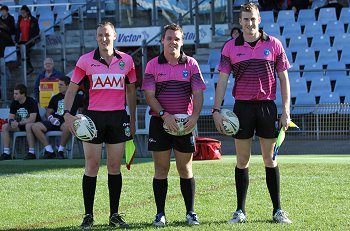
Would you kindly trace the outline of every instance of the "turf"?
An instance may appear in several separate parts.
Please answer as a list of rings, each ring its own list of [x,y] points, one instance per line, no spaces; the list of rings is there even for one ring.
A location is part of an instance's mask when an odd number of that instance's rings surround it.
[[[293,224],[289,225],[283,225],[272,223],[272,208],[265,182],[265,172],[262,161],[261,156],[253,156],[249,170],[250,176],[250,182],[246,204],[247,210],[248,222],[244,224],[228,225],[227,221],[236,207],[235,196],[234,175],[235,158],[231,156],[225,156],[219,161],[195,161],[193,167],[196,180],[196,198],[195,209],[201,222],[200,226],[190,228],[196,230],[346,230],[350,228],[349,214],[350,202],[350,155],[321,155],[286,156],[280,155],[278,159],[281,173],[281,194],[282,206],[289,214]],[[81,189],[81,182],[84,169],[84,160],[40,160],[30,161],[14,160],[0,162],[0,230],[76,230],[81,222],[84,210]],[[125,213],[125,218],[134,230],[156,230],[151,225],[156,211],[152,188],[153,164],[151,159],[136,159],[129,172],[123,165],[123,188],[120,208],[120,212]],[[180,190],[179,179],[174,162],[172,162],[169,177],[169,186],[166,207],[168,226],[161,230],[189,230],[185,223],[185,207]],[[109,206],[106,167],[104,161],[101,166],[98,178],[94,212],[95,216],[95,223],[94,230],[108,230],[108,224]]]

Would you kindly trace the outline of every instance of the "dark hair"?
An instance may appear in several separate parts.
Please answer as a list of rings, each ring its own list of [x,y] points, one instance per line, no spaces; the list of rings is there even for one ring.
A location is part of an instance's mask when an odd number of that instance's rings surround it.
[[[237,26],[234,26],[231,30],[230,36],[231,34],[232,36],[233,31],[236,30],[240,33],[241,33],[241,29]]]
[[[23,84],[19,84],[15,86],[14,90],[19,90],[20,94],[25,94],[26,97],[27,95],[27,87]]]
[[[103,27],[108,25],[112,27],[113,30],[115,30],[115,27],[113,23],[109,21],[105,21],[98,23],[97,27],[98,26],[99,27]]]
[[[248,3],[241,5],[240,10],[239,16],[241,19],[242,13],[243,12],[251,12],[255,10],[257,11],[259,15],[260,15],[258,6],[255,4],[251,2],[249,3]]]
[[[63,76],[59,78],[59,80],[64,82],[66,86],[68,86],[70,82],[70,77],[66,76]]]
[[[25,11],[30,15],[31,15],[31,12],[28,6],[27,5],[23,5],[20,10],[21,12],[22,10]]]
[[[182,34],[183,35],[183,31],[181,27],[177,24],[174,23],[164,26],[162,38],[164,38],[167,30],[180,31]],[[183,40],[183,36],[182,37]]]
[[[4,10],[8,12],[9,10],[8,6],[4,5],[0,7],[2,8],[0,10],[3,11]]]

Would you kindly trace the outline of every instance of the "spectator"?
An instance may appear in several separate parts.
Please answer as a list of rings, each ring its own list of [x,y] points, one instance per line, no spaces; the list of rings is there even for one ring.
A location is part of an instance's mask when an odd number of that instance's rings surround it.
[[[279,5],[278,0],[259,0],[259,5],[261,9],[261,11],[274,11],[274,12],[276,15],[279,9]]]
[[[54,63],[53,59],[48,57],[44,61],[44,69],[37,77],[35,81],[34,88],[34,96],[35,100],[39,103],[39,98],[40,100],[39,93],[39,89],[40,81],[46,78],[49,79],[57,79],[63,76],[64,76],[64,74],[54,69]]]
[[[59,159],[65,159],[64,153],[66,144],[67,144],[70,137],[70,132],[68,127],[64,123],[63,115],[64,111],[64,97],[71,79],[67,75],[59,78],[58,86],[59,88],[59,93],[53,96],[50,101],[48,107],[46,111],[46,116],[47,120],[35,123],[32,127],[32,131],[37,139],[42,143],[45,147],[44,159],[50,159],[56,157],[52,147],[46,138],[45,133],[49,131],[57,131],[61,130],[62,134],[58,150],[57,157]],[[82,95],[77,94],[75,98],[71,112],[74,116],[77,111],[82,105]]]
[[[23,5],[20,10],[21,15],[18,18],[16,30],[16,38],[15,36],[16,45],[18,46],[21,44],[26,44],[26,48],[27,70],[27,74],[33,73],[34,69],[30,59],[30,49],[35,45],[35,41],[31,39],[33,39],[39,35],[40,31],[37,19],[31,15],[30,9],[25,5]],[[17,56],[20,57],[20,53],[18,53]],[[26,43],[29,42],[28,44]]]
[[[35,159],[34,144],[34,136],[30,135],[31,127],[34,122],[40,121],[40,117],[38,108],[37,104],[33,98],[27,96],[27,88],[24,84],[20,84],[15,87],[14,92],[14,100],[10,106],[10,113],[8,119],[9,123],[3,124],[1,133],[3,145],[3,153],[0,157],[0,160],[7,160],[11,159],[9,146],[10,142],[10,132],[25,131],[27,132],[27,138],[29,149],[27,156],[23,159],[29,160],[30,159]]]
[[[310,4],[312,3],[312,0],[292,0],[291,3],[291,7],[295,14],[298,15],[299,11],[302,9],[308,9]]]
[[[6,46],[14,46],[14,44],[12,36],[13,35],[15,34],[15,21],[13,16],[8,13],[9,10],[7,6],[3,5],[1,8],[0,27],[0,57],[4,57],[4,51]]]
[[[231,30],[231,34],[230,32],[231,38],[232,38],[236,39],[241,33],[241,31],[240,26],[236,25],[235,24]]]

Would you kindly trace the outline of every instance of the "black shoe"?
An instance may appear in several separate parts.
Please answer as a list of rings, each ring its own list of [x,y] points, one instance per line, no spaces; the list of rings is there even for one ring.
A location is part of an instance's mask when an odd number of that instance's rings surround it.
[[[93,219],[93,215],[91,214],[85,214],[83,218],[83,221],[81,225],[80,226],[81,229],[88,229],[93,226],[94,221]]]
[[[129,228],[129,225],[126,223],[121,215],[117,213],[114,213],[114,215],[113,213],[111,217],[110,215],[109,222],[109,226],[111,227],[128,228]]]
[[[65,159],[64,151],[58,151],[57,155],[57,159]]]
[[[55,153],[54,152],[50,152],[45,150],[43,157],[43,159],[51,159],[55,158]]]
[[[5,160],[11,160],[11,156],[12,155],[3,153],[0,157],[0,161]]]
[[[29,153],[24,157],[24,160],[29,160],[36,159],[36,158],[35,154]]]

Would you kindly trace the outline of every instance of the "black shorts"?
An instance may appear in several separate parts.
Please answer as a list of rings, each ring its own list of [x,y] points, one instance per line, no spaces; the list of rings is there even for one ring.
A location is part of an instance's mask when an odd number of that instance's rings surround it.
[[[268,100],[260,101],[244,101],[236,100],[233,111],[237,116],[239,120],[240,126],[239,132],[235,135],[233,137],[237,139],[247,139],[253,137],[255,131],[256,135],[263,138],[277,138],[279,125],[277,109],[276,104],[272,101]]]
[[[56,126],[51,123],[52,122],[45,120],[47,121],[41,121],[42,124],[46,127],[47,131],[60,131],[60,126],[62,125]]]
[[[159,117],[152,116],[150,122],[148,148],[149,151],[165,151],[173,148],[174,149],[180,152],[189,153],[193,153],[195,150],[195,138],[193,133],[188,134],[183,136],[177,136],[171,135],[164,130],[163,125],[163,119]]]
[[[100,143],[114,144],[121,143],[132,139],[130,127],[130,119],[125,110],[111,111],[91,111],[87,110],[82,113],[91,118],[95,124],[97,131],[97,137],[87,143],[102,144]]]

